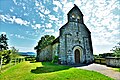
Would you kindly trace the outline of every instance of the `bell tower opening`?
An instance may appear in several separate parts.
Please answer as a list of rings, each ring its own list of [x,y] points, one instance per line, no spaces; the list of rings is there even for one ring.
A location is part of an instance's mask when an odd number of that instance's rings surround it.
[[[74,7],[69,11],[67,15],[68,15],[68,22],[83,23],[83,15],[79,8],[77,8],[79,7],[74,4]]]

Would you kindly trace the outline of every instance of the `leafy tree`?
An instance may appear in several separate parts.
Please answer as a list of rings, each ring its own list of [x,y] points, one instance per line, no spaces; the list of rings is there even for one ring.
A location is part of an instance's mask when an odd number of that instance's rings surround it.
[[[2,68],[2,61],[3,55],[2,57],[3,51],[0,51],[0,72]]]
[[[120,41],[117,46],[113,47],[114,48],[110,51],[113,51],[115,56],[116,57],[120,57]]]
[[[10,62],[10,54],[11,54],[10,50],[4,50],[2,55],[3,57],[3,63],[6,64]]]
[[[7,50],[8,48],[8,44],[7,43],[8,37],[7,39],[6,34],[1,34],[0,37],[0,51],[3,50]]]
[[[4,50],[7,50],[8,49],[8,45],[7,43],[8,37],[7,39],[6,34],[1,34],[0,37],[0,67],[2,70],[2,63],[3,59],[4,55],[3,57],[4,53]]]
[[[52,43],[55,38],[55,37],[51,35],[52,36],[48,35],[46,35],[42,37],[41,38],[38,43],[38,45],[33,49],[37,50],[37,52],[42,50],[44,48]]]
[[[11,47],[11,56],[10,56],[12,61],[13,58],[15,61],[15,66],[16,64],[16,60],[18,56],[19,56],[18,51],[15,47]]]

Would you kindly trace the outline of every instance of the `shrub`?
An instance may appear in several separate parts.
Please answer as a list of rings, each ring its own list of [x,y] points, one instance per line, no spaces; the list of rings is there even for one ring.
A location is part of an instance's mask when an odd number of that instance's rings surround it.
[[[58,56],[54,56],[54,60],[53,58],[52,63],[58,63]]]

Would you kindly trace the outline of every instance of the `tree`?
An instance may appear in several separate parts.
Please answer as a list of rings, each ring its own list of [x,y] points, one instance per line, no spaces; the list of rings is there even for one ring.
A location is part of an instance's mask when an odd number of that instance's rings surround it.
[[[1,34],[0,37],[0,51],[3,50],[7,50],[8,48],[8,44],[7,43],[8,37],[7,39],[6,34]]]
[[[36,50],[37,50],[37,52],[41,50],[52,43],[53,41],[54,39],[55,41],[55,37],[51,35],[52,36],[48,35],[46,35],[42,37],[41,38],[39,41],[37,46],[33,48]]]
[[[6,34],[1,34],[0,37],[0,66],[2,70],[2,61],[4,53],[5,52],[3,51],[8,49],[8,44],[7,43],[8,37],[7,39]]]
[[[2,59],[3,57],[2,56],[3,52],[1,50],[0,52],[0,72],[2,69]]]
[[[18,51],[15,47],[11,47],[11,60],[14,59],[15,61],[15,66],[16,64],[16,60],[18,56],[19,56]]]
[[[116,57],[120,57],[120,41],[117,46],[113,47],[114,48],[110,51],[114,51],[113,52],[115,56]]]
[[[3,63],[6,64],[10,62],[10,54],[11,54],[10,50],[4,50],[2,56],[3,56],[2,60],[3,58]]]

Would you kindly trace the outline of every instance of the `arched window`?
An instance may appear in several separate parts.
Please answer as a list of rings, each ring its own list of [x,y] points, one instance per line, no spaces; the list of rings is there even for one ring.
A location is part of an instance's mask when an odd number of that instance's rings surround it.
[[[75,14],[73,12],[72,17],[73,18],[75,18]]]
[[[79,15],[78,17],[77,15],[77,19],[80,19]]]

